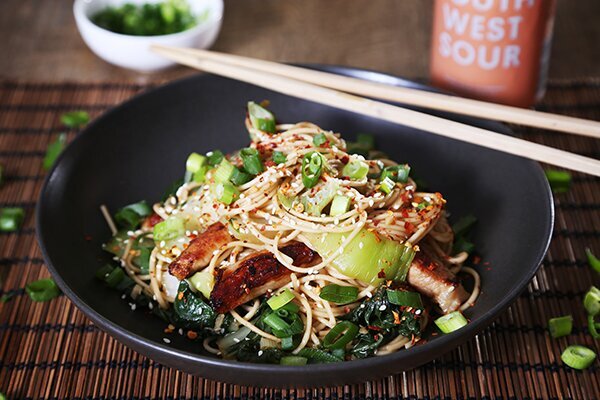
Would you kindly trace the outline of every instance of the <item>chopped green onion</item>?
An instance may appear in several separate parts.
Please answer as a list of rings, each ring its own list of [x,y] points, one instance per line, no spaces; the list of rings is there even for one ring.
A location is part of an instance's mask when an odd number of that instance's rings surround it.
[[[269,305],[272,310],[277,310],[293,300],[295,296],[289,289],[284,289],[282,292],[272,297],[267,300],[267,304]]]
[[[467,320],[460,311],[454,311],[439,318],[434,321],[438,328],[444,333],[450,333],[455,331],[469,324]]]
[[[252,175],[248,173],[242,171],[238,168],[235,168],[231,177],[230,180],[235,186],[240,186],[248,182],[252,179]]]
[[[300,196],[300,201],[303,207],[304,212],[313,216],[320,216],[325,208],[331,203],[339,189],[339,187],[337,183],[333,181],[328,181],[315,188],[314,192],[309,190]]]
[[[417,309],[423,308],[423,304],[419,293],[415,292],[400,290],[395,290],[387,289],[387,296],[390,303],[401,306],[407,307],[411,307]]]
[[[386,177],[381,181],[380,186],[380,190],[386,194],[388,194],[393,190],[395,186],[395,182],[389,177]]]
[[[224,204],[229,205],[233,203],[239,196],[239,191],[232,184],[228,183],[215,183],[213,186],[213,193],[218,201]]]
[[[61,115],[61,122],[65,127],[72,128],[78,128],[88,123],[90,119],[88,112],[84,111],[71,111],[73,112],[68,112]]]
[[[207,160],[209,165],[214,167],[221,163],[221,162],[224,158],[224,154],[219,150],[215,150],[206,154]]]
[[[125,277],[125,274],[123,269],[119,267],[116,267],[108,274],[104,280],[107,285],[112,288],[116,288],[121,282]]]
[[[291,350],[295,347],[293,337],[289,336],[287,337],[281,338],[281,346],[282,350]]]
[[[330,209],[330,215],[335,216],[343,214],[347,212],[350,208],[351,200],[349,197],[342,195],[336,195],[333,199]]]
[[[140,253],[138,257],[139,262],[139,266],[142,274],[148,274],[149,272],[149,264],[151,252],[150,248],[144,247],[139,250]]]
[[[353,180],[360,180],[366,177],[369,171],[369,167],[367,163],[361,160],[352,160],[345,165],[342,171],[342,175],[348,177]]]
[[[23,208],[13,207],[9,207],[0,209],[0,231],[7,232],[12,232],[16,231],[20,228],[22,223],[24,219],[24,212]]]
[[[592,350],[586,347],[578,345],[574,345],[566,348],[561,355],[562,361],[571,368],[580,370],[585,369],[592,365],[596,357],[596,353]]]
[[[593,254],[589,248],[586,248],[585,252],[586,252],[588,263],[596,272],[600,273],[600,260]]]
[[[554,193],[564,193],[568,191],[570,187],[571,181],[571,174],[565,171],[553,170],[546,170],[545,173],[551,188]]]
[[[6,303],[8,302],[14,297],[15,293],[13,292],[10,292],[6,293],[1,296],[0,297],[0,303]],[[0,400],[2,400],[1,397]]]
[[[307,358],[298,356],[285,356],[280,358],[280,365],[297,366],[299,366],[306,365],[308,360]]]
[[[209,167],[210,166],[206,165],[202,167],[196,172],[192,174],[192,180],[196,182],[203,183],[206,179],[206,174],[209,169]]]
[[[324,337],[323,342],[323,346],[328,349],[342,349],[355,338],[359,331],[358,326],[353,323],[349,321],[342,321],[333,327],[328,334]]]
[[[306,347],[298,352],[298,356],[304,357],[315,363],[330,363],[343,361],[342,359],[331,354],[325,351],[319,349]]]
[[[43,160],[43,167],[45,170],[49,170],[55,162],[58,157],[63,150],[65,146],[67,141],[67,137],[65,133],[61,133],[54,142],[50,143],[47,148],[46,154]]]
[[[465,252],[469,254],[473,253],[475,250],[475,244],[470,241],[466,239],[462,236],[457,236],[453,246],[453,252],[456,253]]]
[[[356,300],[358,296],[359,291],[357,287],[351,286],[343,286],[335,284],[330,284],[323,287],[319,295],[324,300],[338,304],[345,304],[350,303]]]
[[[453,231],[456,236],[463,236],[468,233],[478,220],[474,215],[470,214],[463,217],[452,226]]]
[[[115,213],[114,217],[115,221],[118,225],[123,227],[127,229],[135,229],[142,222],[143,218],[151,214],[152,212],[151,208],[143,199],[142,201],[128,205],[120,209]]]
[[[240,155],[242,159],[245,171],[252,175],[256,175],[264,171],[264,167],[260,158],[259,152],[255,149],[251,148],[245,148],[240,151]]]
[[[271,112],[264,108],[254,102],[248,102],[248,111],[249,117],[251,124],[254,128],[264,132],[271,133],[275,133],[276,131],[275,117]]]
[[[318,182],[323,170],[323,156],[317,152],[313,151],[305,155],[303,159],[302,166],[302,177],[303,185],[307,188],[311,188],[315,186]]]
[[[594,316],[600,313],[600,290],[593,285],[585,295],[583,303],[586,310],[588,314]]]
[[[285,163],[287,161],[287,157],[283,152],[279,151],[274,151],[272,155],[272,159],[274,163],[278,165],[281,164]]]
[[[346,350],[343,348],[334,348],[336,349],[331,349],[331,354],[343,360],[344,359],[346,354]]]
[[[596,339],[600,338],[600,332],[598,332],[598,326],[600,326],[600,324],[595,323],[595,317],[592,315],[588,315],[588,329],[591,336],[595,339]]]
[[[191,173],[195,173],[199,171],[205,165],[207,161],[207,157],[204,156],[194,152],[189,155],[187,160],[186,161],[186,171],[190,172]]]
[[[214,174],[214,178],[215,182],[222,183],[229,182],[234,173],[236,167],[232,164],[226,159],[222,159]]]
[[[397,165],[393,166],[389,166],[384,168],[381,174],[380,179],[382,182],[385,178],[389,177],[392,181],[402,183],[407,183],[410,171],[410,167],[407,165]]]
[[[185,227],[184,222],[181,218],[175,217],[170,217],[165,220],[155,225],[153,229],[153,237],[155,242],[165,241],[169,241],[185,235]]]
[[[284,330],[289,329],[290,325],[280,317],[276,313],[272,312],[268,314],[263,318],[263,322],[271,328],[275,330],[279,330],[283,331]]]
[[[313,137],[313,144],[318,147],[320,147],[329,142],[329,141],[325,133],[322,132]]]
[[[299,312],[300,308],[296,303],[290,302],[280,308],[278,311],[284,310],[288,311],[288,313],[292,314],[296,314]]]
[[[573,326],[573,319],[571,315],[566,316],[551,318],[548,322],[548,327],[551,337],[556,338],[562,337],[571,334]]]
[[[372,135],[364,134],[358,134],[357,137],[356,142],[349,142],[347,148],[348,153],[353,154],[360,154],[366,157],[370,151],[374,149],[375,145],[374,137]]]
[[[52,299],[56,297],[60,294],[60,290],[56,284],[51,278],[47,278],[45,279],[41,279],[30,283],[26,285],[25,290],[28,295],[33,301],[40,302],[44,302]]]

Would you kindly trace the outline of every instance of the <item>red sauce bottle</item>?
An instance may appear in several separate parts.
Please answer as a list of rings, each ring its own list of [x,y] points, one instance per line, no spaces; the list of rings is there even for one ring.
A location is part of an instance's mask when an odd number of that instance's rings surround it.
[[[529,107],[542,97],[545,89],[556,2],[555,0],[435,0],[430,71],[433,84],[455,93],[479,99],[521,107]]]

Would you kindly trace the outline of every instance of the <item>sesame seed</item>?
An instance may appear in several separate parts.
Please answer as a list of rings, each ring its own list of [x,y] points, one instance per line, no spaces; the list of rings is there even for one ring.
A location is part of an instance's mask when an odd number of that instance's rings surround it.
[[[361,250],[364,246],[363,242],[359,242],[359,247]]]
[[[387,307],[386,305],[381,305],[379,308],[380,311],[384,311]]]
[[[372,293],[368,292],[366,293],[366,297],[371,298],[372,298]]]
[[[163,338],[163,340],[166,344],[170,344],[171,343],[170,339],[166,338]]]
[[[148,305],[148,307],[151,311],[154,307],[153,303],[149,302]]]
[[[259,350],[257,354],[258,354],[259,357],[262,356],[264,352],[262,351],[264,350]]]

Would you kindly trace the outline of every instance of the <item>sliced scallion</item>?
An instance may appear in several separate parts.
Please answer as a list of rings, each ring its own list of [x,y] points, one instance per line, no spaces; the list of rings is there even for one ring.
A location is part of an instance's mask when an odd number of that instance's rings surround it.
[[[394,188],[396,183],[389,177],[385,177],[381,182],[379,187],[381,191],[387,194],[391,193],[391,192]]]
[[[214,181],[220,183],[229,182],[234,174],[236,167],[232,164],[226,159],[222,159],[214,174]]]
[[[295,296],[289,289],[285,289],[280,293],[273,296],[267,300],[267,304],[269,305],[272,310],[277,310],[284,306],[293,300]]]
[[[169,241],[175,239],[184,235],[185,231],[185,227],[184,222],[181,218],[175,217],[170,217],[165,220],[154,225],[153,232],[153,237],[156,242],[165,241]]]
[[[240,186],[248,182],[252,179],[252,175],[250,175],[250,174],[240,170],[239,168],[235,168],[231,177],[230,180],[235,186]]]
[[[410,171],[410,167],[407,165],[397,165],[393,166],[389,166],[384,168],[381,174],[380,179],[382,182],[385,178],[389,177],[392,181],[402,183],[407,183]]]
[[[367,175],[369,171],[369,167],[367,163],[361,160],[352,160],[345,165],[342,171],[342,175],[348,177],[353,180],[359,180],[364,179]]]
[[[598,326],[600,326],[600,324],[596,323],[595,321],[595,317],[592,315],[588,315],[588,330],[591,336],[595,339],[596,339],[600,338],[600,333],[598,330]]]
[[[359,330],[358,326],[353,323],[349,321],[342,321],[333,327],[328,334],[324,337],[323,342],[323,346],[328,349],[342,349],[355,338]]]
[[[55,162],[58,157],[63,150],[65,146],[67,141],[67,137],[65,133],[60,133],[55,141],[51,142],[48,146],[42,165],[45,170],[49,170]]]
[[[330,363],[343,361],[342,359],[327,352],[319,349],[306,347],[298,352],[298,356],[304,357],[315,363]]]
[[[580,370],[585,369],[592,365],[596,357],[596,353],[592,350],[584,346],[577,345],[573,345],[566,348],[561,355],[562,361],[571,368]]]
[[[342,195],[336,195],[333,199],[330,208],[330,215],[335,216],[343,214],[347,212],[350,208],[351,200],[349,197]]]
[[[307,358],[299,356],[285,356],[280,358],[280,365],[297,366],[299,366],[306,365],[308,360]]]
[[[194,152],[189,155],[187,160],[186,161],[186,171],[190,172],[191,173],[195,173],[199,171],[207,162],[207,157],[204,156]]]
[[[335,284],[330,284],[323,287],[319,295],[323,299],[330,302],[338,304],[345,304],[350,303],[356,300],[358,296],[359,291],[357,287],[351,286],[343,286]]]
[[[242,159],[245,171],[252,175],[256,175],[264,171],[264,167],[260,158],[260,154],[256,149],[252,148],[245,148],[240,151],[240,155]]]
[[[42,302],[50,300],[56,297],[60,294],[60,290],[54,281],[49,278],[41,279],[30,283],[26,285],[25,290],[29,297],[34,301],[38,302]]]
[[[416,292],[397,290],[387,289],[387,296],[390,303],[401,306],[407,307],[411,307],[417,309],[423,308],[423,305],[420,294]]]
[[[600,259],[599,259],[593,254],[589,248],[586,248],[585,252],[587,257],[588,263],[596,272],[600,273]]]
[[[23,222],[25,214],[23,208],[13,207],[8,207],[0,209],[0,231],[7,232],[13,232],[18,230]]]
[[[214,167],[221,163],[224,157],[224,154],[219,150],[215,150],[206,154],[207,160],[209,165]]]
[[[568,191],[570,187],[571,181],[571,174],[565,171],[553,170],[545,170],[545,173],[551,188],[554,193],[564,193]]]
[[[583,303],[588,315],[596,316],[596,315],[600,314],[600,290],[593,285],[585,295]]]
[[[571,334],[573,326],[573,319],[571,315],[566,315],[568,316],[564,316],[552,318],[548,321],[548,327],[551,337],[556,338],[562,337]]]
[[[66,127],[71,128],[78,128],[88,123],[90,119],[88,112],[84,111],[73,111],[62,114],[60,119],[62,124]]]
[[[455,331],[469,324],[467,320],[460,311],[454,311],[439,318],[434,321],[438,328],[444,333],[450,333]]]
[[[128,205],[118,210],[114,215],[115,222],[120,226],[127,229],[133,229],[137,228],[144,218],[152,213],[150,206],[148,205],[146,201],[142,200],[142,201]]]
[[[275,118],[271,112],[259,105],[254,102],[248,102],[248,112],[249,118],[251,123],[254,128],[264,132],[271,133],[275,133],[276,129]]]
[[[239,196],[239,191],[230,183],[215,183],[212,188],[213,193],[218,201],[224,204],[229,205],[233,203]]]
[[[313,151],[305,155],[303,159],[302,166],[302,179],[303,185],[307,188],[312,188],[317,184],[322,173],[323,167],[323,156],[317,152]]]
[[[281,346],[282,350],[292,350],[295,346],[294,342],[293,337],[289,336],[287,337],[281,338]]]

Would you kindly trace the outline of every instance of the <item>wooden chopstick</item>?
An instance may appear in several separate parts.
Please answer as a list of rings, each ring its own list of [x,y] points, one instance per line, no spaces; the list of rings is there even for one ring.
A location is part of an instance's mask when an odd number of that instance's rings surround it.
[[[213,61],[180,49],[161,46],[152,46],[153,51],[181,64],[233,79],[245,82],[284,94],[383,120],[418,129],[492,149],[585,173],[600,177],[600,161],[546,146],[438,117],[361,97],[300,81],[222,62]]]
[[[198,49],[179,49],[184,53],[201,57],[206,60],[210,60],[253,69],[267,73],[274,74],[354,94],[426,108],[517,124],[568,133],[600,138],[600,122],[497,104],[403,87],[398,87],[370,81],[268,61]]]

